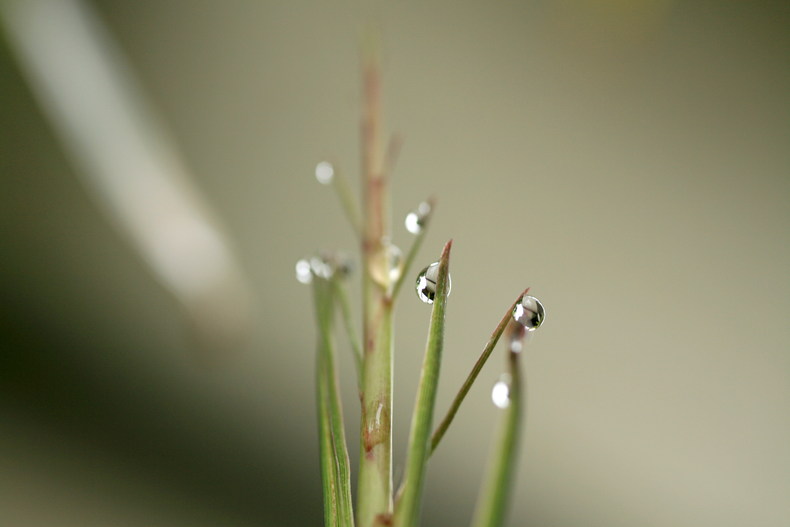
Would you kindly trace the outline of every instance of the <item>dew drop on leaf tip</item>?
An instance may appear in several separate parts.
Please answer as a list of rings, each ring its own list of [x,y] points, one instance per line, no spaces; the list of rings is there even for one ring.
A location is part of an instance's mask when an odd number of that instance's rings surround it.
[[[535,297],[525,295],[519,303],[515,307],[513,311],[513,317],[515,321],[523,326],[527,332],[531,332],[540,327],[545,319],[545,310],[541,302]]]
[[[431,205],[427,202],[423,202],[418,205],[417,209],[408,213],[405,219],[405,228],[411,233],[416,235],[422,232],[426,225],[431,211]]]
[[[434,262],[422,270],[419,274],[416,283],[416,292],[421,301],[428,304],[433,304],[435,300],[439,268],[439,262]],[[447,296],[451,291],[451,280],[448,274],[447,281]]]

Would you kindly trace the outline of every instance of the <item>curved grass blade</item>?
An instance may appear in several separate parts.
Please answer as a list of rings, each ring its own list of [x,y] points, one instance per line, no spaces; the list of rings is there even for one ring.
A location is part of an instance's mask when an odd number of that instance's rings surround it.
[[[509,406],[503,410],[504,414],[497,442],[494,446],[489,459],[489,466],[485,484],[481,489],[475,511],[472,527],[501,527],[504,522],[513,485],[525,394],[525,384],[520,372],[520,353],[511,350],[508,355],[509,374],[511,379],[509,393]]]
[[[427,460],[429,456],[429,444],[442,354],[447,296],[450,251],[452,244],[452,240],[445,245],[439,263],[436,293],[432,311],[428,339],[412,421],[403,483],[395,509],[394,523],[396,527],[414,527],[418,522]]]
[[[512,318],[513,311],[517,305],[530,289],[528,287],[515,301],[504,315],[495,329],[477,361],[459,390],[444,418],[433,434],[431,441],[431,448],[430,453],[433,453],[449,427],[462,403],[492,352],[505,329]]]

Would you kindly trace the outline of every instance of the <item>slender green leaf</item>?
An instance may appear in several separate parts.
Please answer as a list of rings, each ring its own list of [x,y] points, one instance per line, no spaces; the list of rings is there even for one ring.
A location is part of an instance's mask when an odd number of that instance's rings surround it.
[[[338,519],[337,473],[334,461],[332,436],[329,421],[328,397],[326,389],[325,375],[322,354],[317,354],[317,373],[316,377],[317,391],[317,403],[319,422],[319,433],[320,461],[323,491],[325,527],[338,527]]]
[[[520,369],[520,352],[509,351],[508,362],[510,379],[509,394],[509,406],[505,408],[498,439],[491,451],[486,479],[479,495],[472,524],[473,527],[501,527],[504,523],[514,480],[525,393],[525,388]]]
[[[335,292],[336,298],[341,309],[341,314],[344,326],[349,342],[351,346],[354,359],[358,387],[361,392],[362,386],[362,362],[363,360],[361,346],[359,339],[353,325],[349,303],[345,288],[341,280],[337,279],[332,281],[335,287]]]
[[[431,440],[431,454],[434,452],[453,420],[462,403],[492,352],[512,317],[515,306],[519,303],[529,290],[528,287],[515,301],[506,312],[495,329],[477,361],[459,390],[444,418],[435,431]]]
[[[341,203],[344,212],[354,232],[357,236],[361,236],[362,230],[361,216],[358,204],[345,173],[336,166],[333,166],[334,170],[334,175],[332,181],[332,186],[335,190]]]
[[[428,339],[411,426],[403,484],[395,510],[395,527],[413,527],[418,523],[429,449],[429,443],[442,355],[448,282],[450,252],[452,244],[452,240],[445,245],[439,264],[435,299],[432,311]]]
[[[332,331],[335,287],[327,280],[314,276],[314,297],[319,333],[317,375],[319,417],[320,449],[325,508],[329,504],[329,512],[325,511],[325,523],[342,527],[353,527],[353,515],[350,478],[350,465],[345,436],[341,402],[337,380],[338,380]]]

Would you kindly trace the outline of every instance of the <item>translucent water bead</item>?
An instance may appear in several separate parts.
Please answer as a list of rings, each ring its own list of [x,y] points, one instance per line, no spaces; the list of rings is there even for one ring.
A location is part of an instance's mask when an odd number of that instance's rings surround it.
[[[419,274],[416,283],[416,292],[421,301],[428,304],[434,303],[438,278],[439,262],[434,262],[422,270]],[[447,277],[447,296],[451,291],[451,280],[449,274]]]
[[[386,287],[400,278],[403,264],[403,254],[399,247],[385,240],[381,244],[379,249],[370,261],[370,273],[373,280],[383,287]]]
[[[509,374],[503,374],[493,387],[491,394],[492,401],[497,408],[504,409],[510,406],[510,386],[511,380]]]
[[[295,268],[296,278],[300,283],[309,284],[312,282],[314,276],[328,280],[337,274],[340,278],[345,278],[350,275],[353,270],[353,264],[346,254],[342,252],[323,252],[316,256],[312,257],[308,259],[304,258],[297,261]]]
[[[301,259],[295,264],[295,269],[296,277],[297,281],[303,284],[310,284],[312,281],[312,274],[310,262],[306,259]]]
[[[530,296],[524,296],[522,300],[514,307],[513,316],[514,320],[523,326],[526,331],[530,332],[535,330],[542,325],[545,318],[545,310],[542,304],[537,298]]]
[[[317,181],[322,184],[327,185],[331,184],[334,176],[334,168],[332,164],[326,161],[322,161],[316,165],[315,174]]]
[[[423,202],[418,205],[417,209],[406,215],[405,222],[405,228],[411,233],[417,235],[425,228],[431,211],[431,205],[427,202]]]

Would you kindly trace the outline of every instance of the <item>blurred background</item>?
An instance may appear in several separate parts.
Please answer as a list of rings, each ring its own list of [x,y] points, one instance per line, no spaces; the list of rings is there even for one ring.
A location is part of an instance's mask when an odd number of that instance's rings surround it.
[[[406,250],[410,241],[401,219],[431,193],[440,200],[418,264],[434,261],[446,239],[455,238],[447,339],[437,412],[443,413],[502,313],[525,286],[545,303],[548,319],[528,347],[529,411],[510,523],[515,526],[785,526],[790,524],[790,105],[790,9],[787,2],[558,0],[527,2],[205,2],[5,0],[0,7],[0,524],[17,526],[289,526],[322,524],[313,381],[314,337],[309,289],[294,280],[294,262],[323,248],[355,249],[333,191],[315,182],[314,165],[327,158],[358,182],[359,36],[369,19],[381,30],[387,126],[406,139],[393,182],[394,242]],[[504,363],[494,354],[429,467],[423,525],[467,525],[498,416],[488,394]],[[406,291],[396,315],[396,476],[400,471],[430,310]],[[354,459],[358,421],[350,356],[343,353],[346,411]]]

